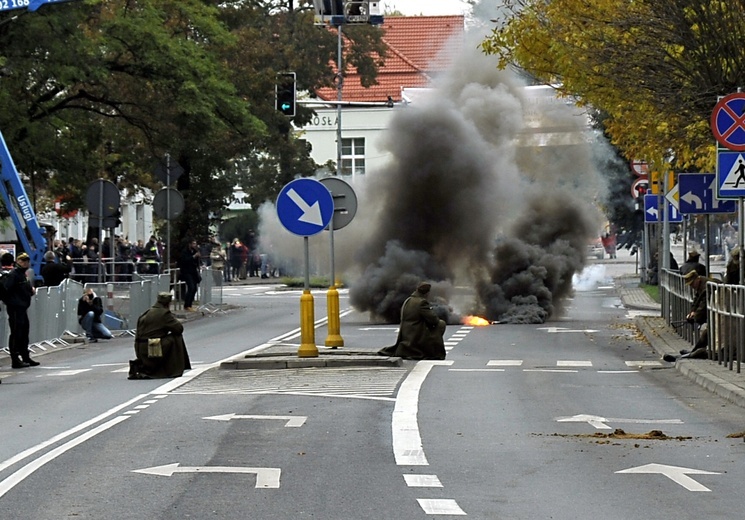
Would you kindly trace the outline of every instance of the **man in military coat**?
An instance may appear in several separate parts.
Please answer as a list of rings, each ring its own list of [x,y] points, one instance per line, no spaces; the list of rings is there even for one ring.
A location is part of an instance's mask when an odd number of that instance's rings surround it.
[[[433,360],[445,360],[446,354],[443,337],[447,324],[435,314],[430,303],[426,298],[431,288],[431,284],[423,282],[418,285],[416,291],[403,303],[399,331],[395,345],[380,350],[378,354],[420,360],[424,359]]]
[[[183,338],[183,325],[171,312],[169,306],[172,298],[170,293],[163,292],[158,294],[156,303],[138,318],[135,339],[135,352],[137,359],[130,362],[129,379],[169,378],[182,376],[185,370],[191,369],[188,353]],[[148,340],[160,338],[160,356],[155,354],[148,344]]]

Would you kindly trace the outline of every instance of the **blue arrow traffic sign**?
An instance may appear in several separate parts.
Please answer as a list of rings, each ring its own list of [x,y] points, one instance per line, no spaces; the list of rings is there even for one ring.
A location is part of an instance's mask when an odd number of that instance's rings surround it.
[[[644,196],[644,205],[645,211],[644,213],[645,223],[655,223],[663,221],[659,214],[660,195],[656,194],[648,194]],[[664,202],[668,212],[668,222],[682,222],[682,214],[671,204]]]
[[[732,198],[745,197],[745,153],[718,150],[717,153],[717,184],[719,196],[723,198]]]
[[[731,213],[736,211],[736,202],[733,200],[726,200],[718,199],[716,195],[716,175],[709,173],[704,174],[696,173],[682,173],[678,175],[679,193],[679,208],[681,213],[686,214],[698,214]]]
[[[308,178],[301,178],[292,181],[283,187],[277,199],[277,213],[281,223],[291,233],[302,236],[312,236],[324,230],[330,222],[334,213],[334,205],[333,198],[329,190],[319,181]]]

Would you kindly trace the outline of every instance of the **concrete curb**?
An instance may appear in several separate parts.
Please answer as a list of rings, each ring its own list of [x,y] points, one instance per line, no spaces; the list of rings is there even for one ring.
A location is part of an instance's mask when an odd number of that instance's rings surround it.
[[[674,368],[703,388],[738,406],[745,408],[745,374],[736,372],[725,367],[712,360],[694,360],[684,359],[676,362]],[[691,345],[675,334],[661,317],[639,317],[634,320],[636,325],[657,353],[661,356],[667,354],[678,355],[681,349],[690,349]]]

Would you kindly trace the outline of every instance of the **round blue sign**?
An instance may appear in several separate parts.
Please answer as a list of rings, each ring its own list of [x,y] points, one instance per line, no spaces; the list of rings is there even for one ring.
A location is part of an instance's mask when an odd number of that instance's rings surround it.
[[[277,199],[277,213],[281,223],[291,233],[302,236],[311,236],[321,232],[329,225],[334,213],[334,202],[331,193],[321,182],[308,178],[301,178],[292,181],[283,187]]]
[[[722,98],[716,105],[712,113],[711,120],[711,126],[712,132],[716,140],[723,146],[731,150],[738,151],[745,151],[745,93],[733,93]]]

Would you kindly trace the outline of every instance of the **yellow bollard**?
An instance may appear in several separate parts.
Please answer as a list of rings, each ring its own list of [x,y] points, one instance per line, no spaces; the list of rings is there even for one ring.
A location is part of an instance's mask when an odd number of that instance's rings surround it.
[[[314,309],[313,297],[307,288],[301,296],[300,306],[301,330],[301,343],[298,352],[298,357],[319,357],[319,352],[315,344]]]
[[[325,346],[333,348],[342,347],[344,346],[344,341],[340,334],[340,318],[339,295],[338,291],[334,285],[327,291],[328,330],[328,334],[325,342]]]

